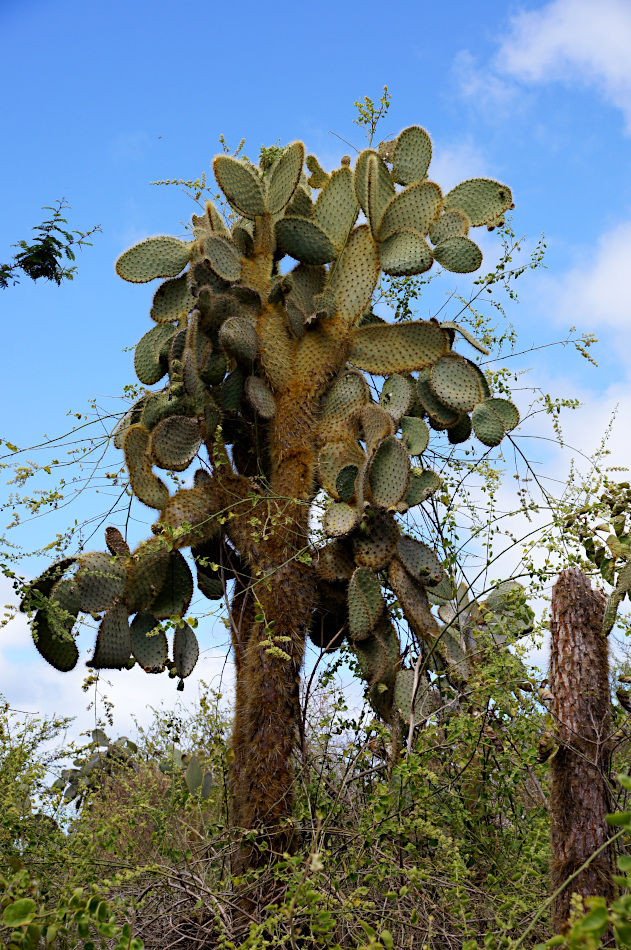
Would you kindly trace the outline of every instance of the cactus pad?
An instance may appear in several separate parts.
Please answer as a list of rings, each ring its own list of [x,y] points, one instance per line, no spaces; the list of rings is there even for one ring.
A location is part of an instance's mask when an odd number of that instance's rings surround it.
[[[423,273],[431,268],[433,261],[432,254],[423,236],[410,228],[401,228],[393,233],[380,244],[379,249],[380,266],[386,274],[393,276],[411,276]]]
[[[394,690],[394,698],[393,703],[406,723],[410,723],[414,688],[414,670],[402,669],[397,672]],[[440,707],[440,695],[436,689],[429,686],[426,680],[422,679],[417,683],[417,691],[414,700],[414,720],[415,724],[421,723]]]
[[[275,230],[278,243],[283,250],[292,258],[308,265],[320,265],[333,261],[336,256],[336,249],[330,238],[323,230],[310,219],[294,216],[287,216],[282,218],[276,223]]]
[[[197,639],[194,632],[187,623],[183,623],[176,628],[173,645],[173,649],[174,661],[177,674],[183,679],[189,676],[192,672],[197,662],[199,655],[199,647]]]
[[[430,417],[431,422],[443,428],[455,425],[459,419],[459,413],[438,399],[430,385],[430,369],[424,368],[419,373],[417,384],[417,393],[419,401]]]
[[[429,231],[429,236],[432,243],[437,245],[453,237],[465,237],[468,233],[470,222],[466,214],[458,208],[452,208],[433,221]]]
[[[198,419],[175,415],[162,421],[156,426],[151,435],[150,450],[157,465],[163,469],[180,472],[188,468],[198,451],[202,442],[201,427]]]
[[[267,196],[266,203],[268,212],[274,215],[282,211],[291,199],[299,183],[302,172],[302,168],[304,161],[304,145],[300,142],[293,142],[279,157],[271,168],[267,188]]]
[[[355,194],[352,173],[349,168],[343,167],[332,172],[329,179],[323,187],[318,197],[313,211],[312,220],[330,239],[332,244],[338,252],[344,247],[359,211],[359,207]]]
[[[410,408],[413,400],[413,390],[412,385],[408,379],[395,373],[385,380],[379,399],[379,404],[392,418],[395,424],[398,425],[401,419],[407,412]]]
[[[234,357],[238,362],[251,363],[256,359],[259,343],[255,327],[245,317],[232,317],[224,322],[219,332],[219,341],[222,347],[227,354]]]
[[[232,282],[241,278],[242,258],[240,248],[230,239],[223,235],[213,233],[204,238],[203,244],[200,244],[200,251],[218,277],[227,282]]]
[[[119,276],[130,282],[143,283],[159,277],[168,278],[177,276],[186,266],[190,259],[194,244],[188,242],[184,242],[169,236],[159,236],[147,239],[134,246],[120,256],[116,263],[116,270]]]
[[[272,393],[266,383],[260,378],[255,376],[251,376],[246,379],[244,387],[245,397],[250,405],[262,419],[270,419],[276,414],[276,404]]]
[[[434,551],[425,544],[407,535],[403,535],[399,540],[397,547],[397,558],[412,577],[420,579],[426,584],[433,586],[440,582],[444,573],[443,569]]]
[[[337,322],[347,329],[357,325],[365,312],[370,301],[379,276],[380,265],[378,247],[373,240],[369,227],[364,224],[353,230],[338,262],[335,272],[332,276],[330,285],[334,290],[338,313]]]
[[[322,486],[335,498],[341,497],[337,487],[338,477],[343,470],[350,466],[355,470],[352,479],[353,487],[358,473],[365,461],[365,454],[356,442],[346,440],[326,443],[320,452],[318,460],[319,475]],[[348,501],[348,497],[342,500]]]
[[[342,542],[334,540],[319,550],[314,564],[317,574],[326,581],[332,582],[349,580],[355,569],[355,564],[352,556],[347,546]]]
[[[361,152],[356,163],[354,175],[354,182],[356,197],[365,215],[368,217],[368,175],[369,161],[372,156],[380,157],[373,149],[368,149]]]
[[[326,511],[323,520],[323,528],[327,537],[341,537],[349,533],[357,524],[361,517],[361,512],[359,508],[351,506],[344,502],[337,502],[330,506]]]
[[[487,400],[478,404],[474,409],[471,419],[474,432],[477,438],[485,445],[491,447],[497,446],[501,443],[506,431],[502,418],[493,408],[490,404],[491,400]]]
[[[173,616],[183,616],[190,605],[194,589],[193,577],[187,562],[179,551],[170,551],[165,573],[157,594],[150,604],[150,611],[157,620],[167,619]]]
[[[458,412],[469,412],[484,396],[478,373],[469,362],[459,356],[450,354],[443,357],[432,366],[429,377],[430,386],[439,400]]]
[[[439,214],[442,206],[442,194],[439,186],[432,182],[423,182],[411,185],[391,198],[384,212],[379,232],[379,239],[384,241],[396,231],[403,228],[409,228],[423,236],[427,234],[432,223]]]
[[[130,549],[119,529],[111,526],[105,529],[105,535],[106,545],[111,555],[123,559],[127,559],[130,554]]]
[[[417,417],[409,416],[404,415],[400,422],[402,435],[402,439],[406,446],[408,451],[411,456],[420,456],[426,449],[429,442],[429,430],[425,422],[421,419]]]
[[[424,129],[418,126],[412,126],[403,130],[396,139],[392,156],[393,172],[393,177],[396,182],[403,185],[408,185],[415,182],[420,182],[426,177],[432,154],[432,148],[430,136]]]
[[[158,324],[166,322],[178,322],[190,312],[195,303],[195,299],[190,292],[188,274],[168,280],[161,284],[154,295],[150,315],[153,320]]]
[[[128,621],[127,607],[122,603],[117,603],[106,613],[100,624],[93,658],[88,661],[87,665],[96,669],[121,669],[125,667],[131,655],[132,649],[131,633]]]
[[[479,247],[467,237],[449,237],[436,246],[433,251],[434,259],[443,266],[446,270],[457,273],[469,273],[477,270],[482,262],[482,253]]]
[[[129,427],[124,438],[124,451],[131,484],[134,494],[145,504],[149,507],[162,510],[168,502],[169,494],[167,487],[152,472],[149,452],[150,432],[138,423]]]
[[[455,425],[451,426],[448,431],[448,439],[451,444],[460,444],[467,441],[471,435],[472,427],[471,419],[467,414],[463,414]]]
[[[494,180],[479,178],[465,181],[457,186],[445,196],[444,203],[445,210],[456,208],[464,212],[470,220],[472,226],[493,225],[496,221],[512,204],[512,195],[509,187]]]
[[[132,654],[143,669],[149,673],[159,673],[164,669],[168,656],[168,645],[166,636],[155,617],[148,612],[144,611],[137,614],[131,625],[131,632]]]
[[[446,353],[448,346],[448,337],[446,332],[430,322],[420,321],[397,325],[369,325],[355,330],[348,358],[351,363],[368,372],[386,375],[393,373],[409,372],[429,366]]]
[[[389,583],[403,611],[405,618],[417,636],[432,646],[438,632],[438,626],[431,612],[428,597],[428,590],[423,584],[409,574],[398,559],[394,558],[391,563],[388,572]]]
[[[417,505],[422,503],[438,490],[441,484],[441,478],[433,471],[428,469],[424,470],[413,469],[411,476],[410,484],[402,503],[402,507],[406,510]]]
[[[218,532],[219,526],[214,517],[215,512],[212,506],[211,501],[203,486],[197,486],[191,489],[181,489],[172,496],[161,514],[161,523],[173,528],[180,529],[186,524],[191,526],[190,530],[178,532],[177,541],[178,547],[185,547],[194,544],[199,544],[212,537]]]
[[[348,595],[349,633],[352,640],[362,640],[369,636],[383,612],[385,608],[385,602],[382,594],[379,580],[375,574],[366,567],[358,567],[353,574],[349,582]]]
[[[394,433],[395,426],[391,416],[380,406],[373,404],[368,404],[359,411],[358,418],[361,425],[363,442],[365,442],[368,455],[372,455],[381,441]]]
[[[320,420],[320,429],[323,435],[327,437],[327,441],[331,441],[348,438],[348,432],[349,422],[356,412],[369,401],[369,391],[365,379],[356,372],[348,372],[336,380],[325,399]]]
[[[51,592],[50,603],[47,607],[38,610],[32,623],[33,640],[38,651],[48,663],[61,672],[67,672],[75,667],[79,656],[79,652],[71,634],[79,610],[77,590],[72,591],[73,581],[69,580],[58,581]]]
[[[251,219],[266,213],[264,186],[258,171],[251,165],[245,161],[224,155],[217,155],[213,161],[213,168],[218,184],[232,207],[243,216]]]
[[[98,613],[109,609],[123,593],[127,580],[127,573],[123,564],[108,553],[100,552],[91,552],[81,555],[78,559],[79,568],[76,576],[76,580],[80,601],[80,609],[85,612]]]
[[[167,372],[168,364],[168,354],[171,342],[177,331],[173,324],[165,323],[152,328],[143,336],[135,348],[134,361],[135,370],[140,381],[146,385],[152,385],[158,382]]]
[[[490,398],[485,401],[484,405],[492,409],[501,419],[506,431],[510,431],[518,425],[520,417],[517,409],[511,401],[499,398]]]
[[[367,163],[367,187],[368,203],[367,216],[373,236],[377,239],[379,235],[384,214],[387,206],[395,194],[395,189],[386,166],[382,159],[375,155],[371,155]]]
[[[400,645],[395,629],[386,614],[378,623],[372,635],[362,640],[358,640],[353,643],[353,650],[356,654],[361,671],[370,685],[380,682],[393,680],[400,660]]]
[[[221,403],[224,409],[230,411],[237,411],[240,406],[244,388],[243,375],[238,367],[224,379],[221,389]]]
[[[388,436],[379,446],[374,455],[370,466],[369,481],[373,502],[379,507],[388,509],[395,508],[405,495],[409,485],[410,475],[410,463],[408,454],[404,444],[392,436]]]
[[[367,531],[361,530],[357,531],[353,538],[353,545],[356,564],[374,571],[379,571],[388,566],[395,552],[399,537],[399,529],[393,517],[387,513],[376,512],[373,518],[366,526]]]

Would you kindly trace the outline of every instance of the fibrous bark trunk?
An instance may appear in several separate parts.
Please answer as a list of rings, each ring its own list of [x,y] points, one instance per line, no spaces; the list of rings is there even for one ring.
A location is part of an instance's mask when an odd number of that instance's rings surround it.
[[[554,891],[609,839],[609,830],[604,818],[610,810],[609,789],[610,754],[609,747],[610,717],[609,673],[607,640],[601,634],[605,598],[600,592],[592,589],[588,579],[576,567],[561,572],[553,589],[551,630],[550,688],[554,698],[550,702],[559,748],[551,761],[552,885]],[[554,928],[559,933],[567,923],[572,895],[613,897],[611,848],[606,848],[559,894],[554,907]]]

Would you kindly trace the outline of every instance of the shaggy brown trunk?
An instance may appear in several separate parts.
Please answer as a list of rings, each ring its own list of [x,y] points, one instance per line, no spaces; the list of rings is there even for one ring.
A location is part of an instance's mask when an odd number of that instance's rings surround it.
[[[608,789],[610,710],[608,646],[601,634],[604,605],[604,596],[591,588],[589,581],[576,567],[561,572],[552,593],[550,686],[553,696],[549,706],[555,720],[558,751],[551,761],[552,885],[554,891],[609,839],[609,831],[605,818],[610,809]],[[559,894],[554,907],[554,926],[557,933],[567,924],[572,894],[613,898],[611,849],[607,848]]]
[[[311,567],[296,557],[307,547],[309,510],[314,491],[313,411],[295,394],[279,402],[272,434],[272,464],[271,491],[257,507],[258,524],[249,526],[248,555],[253,581],[249,589],[236,594],[231,610],[237,629],[233,631],[237,686],[232,747],[234,759],[231,771],[232,821],[236,829],[256,830],[257,840],[241,846],[233,867],[237,873],[266,863],[292,848],[293,755],[299,741],[300,715],[299,688],[306,634],[316,601],[316,585]]]

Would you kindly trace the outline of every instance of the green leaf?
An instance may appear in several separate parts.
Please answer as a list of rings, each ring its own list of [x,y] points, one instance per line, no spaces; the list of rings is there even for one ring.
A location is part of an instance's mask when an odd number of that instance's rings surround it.
[[[3,921],[6,926],[15,928],[30,923],[34,918],[37,911],[37,905],[31,898],[24,898],[14,902],[6,907],[3,912]]]

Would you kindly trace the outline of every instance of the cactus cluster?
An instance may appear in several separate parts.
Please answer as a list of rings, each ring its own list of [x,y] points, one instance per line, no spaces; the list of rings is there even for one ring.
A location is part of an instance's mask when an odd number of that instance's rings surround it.
[[[295,623],[325,650],[337,647],[343,635],[349,638],[376,708],[388,720],[409,694],[409,671],[400,671],[400,645],[381,588],[393,591],[410,625],[431,643],[436,625],[427,595],[441,590],[451,597],[443,567],[431,546],[402,532],[396,517],[425,502],[440,488],[440,477],[422,462],[433,430],[457,445],[474,434],[485,446],[494,447],[520,422],[517,409],[508,400],[494,397],[478,364],[453,350],[458,333],[479,352],[485,348],[458,324],[433,320],[390,325],[372,312],[371,301],[381,272],[394,276],[422,274],[436,261],[446,270],[464,274],[478,269],[483,255],[469,235],[472,227],[496,227],[513,203],[509,187],[488,179],[470,179],[445,194],[427,177],[432,145],[425,129],[412,125],[391,142],[361,152],[353,169],[347,156],[329,174],[311,157],[297,141],[260,166],[224,153],[213,160],[217,182],[232,212],[228,224],[210,201],[193,219],[188,240],[152,236],[126,251],[116,263],[118,275],[136,284],[161,279],[149,311],[154,324],[135,347],[134,368],[145,390],[117,426],[112,441],[124,453],[131,487],[138,500],[159,513],[153,538],[130,551],[117,529],[107,528],[107,553],[89,552],[51,566],[27,591],[23,608],[36,611],[33,626],[37,648],[58,670],[72,669],[78,658],[73,632],[80,613],[100,618],[92,667],[121,669],[137,663],[152,674],[166,669],[183,679],[194,669],[199,650],[195,633],[183,619],[176,625],[171,654],[161,620],[184,617],[194,592],[193,575],[180,549],[191,547],[200,593],[213,600],[223,596],[226,582],[238,575],[235,589],[240,597],[254,575],[284,570],[308,539],[308,510],[321,490],[328,500],[322,524],[329,543],[315,551],[310,575],[315,593],[300,617],[275,616],[276,634]],[[258,510],[286,510],[289,498],[294,527],[249,542]],[[171,492],[154,470],[186,472],[205,446],[206,452],[190,487]],[[464,674],[466,664],[448,631],[441,639],[440,660]],[[365,374],[380,376],[380,394],[375,400]],[[258,630],[244,606],[240,613]]]

